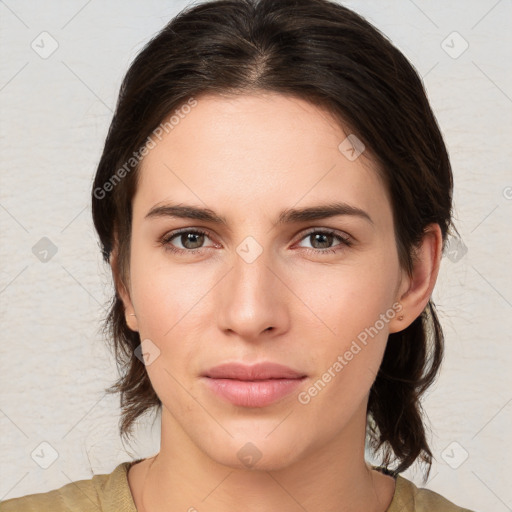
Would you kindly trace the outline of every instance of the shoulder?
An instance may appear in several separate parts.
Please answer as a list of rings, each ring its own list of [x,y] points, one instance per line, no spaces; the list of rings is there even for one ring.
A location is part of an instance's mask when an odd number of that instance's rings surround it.
[[[0,512],[67,512],[71,511],[76,512],[95,510],[103,512],[136,512],[127,478],[127,472],[132,462],[124,462],[116,467],[112,473],[108,474],[95,475],[91,479],[72,482],[58,489],[43,493],[33,494],[0,502]]]
[[[419,488],[411,481],[399,475],[396,480],[396,487],[394,496],[387,512],[433,512],[437,511],[450,512],[474,512],[467,509],[459,507],[439,494],[431,490],[423,488]]]

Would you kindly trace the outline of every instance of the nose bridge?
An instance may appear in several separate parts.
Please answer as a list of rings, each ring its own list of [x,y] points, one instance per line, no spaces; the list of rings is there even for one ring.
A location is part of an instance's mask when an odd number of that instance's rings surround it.
[[[218,314],[220,329],[233,331],[246,338],[255,338],[271,326],[275,332],[280,331],[287,326],[287,313],[285,303],[281,296],[276,276],[272,270],[271,252],[265,249],[253,239],[249,237],[240,243],[233,255],[231,270],[223,281]]]

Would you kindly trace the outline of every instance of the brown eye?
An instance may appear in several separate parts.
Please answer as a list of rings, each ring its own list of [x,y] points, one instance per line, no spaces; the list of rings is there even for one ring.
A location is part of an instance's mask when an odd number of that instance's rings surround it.
[[[300,241],[308,240],[312,248],[310,248],[300,245],[307,251],[316,254],[336,253],[344,248],[352,246],[352,240],[346,235],[328,230],[323,230],[315,229],[317,230],[312,230],[303,237]],[[339,242],[333,245],[335,241]]]
[[[187,249],[195,249],[200,247],[204,241],[205,235],[200,233],[190,232],[189,233],[179,234],[179,239],[183,246]]]
[[[161,245],[167,250],[178,253],[195,253],[200,251],[204,248],[209,247],[204,245],[205,239],[209,239],[208,233],[200,230],[192,229],[184,229],[179,231],[175,231],[164,235],[160,241]]]
[[[327,233],[323,233],[317,232],[319,233],[310,234],[309,236],[312,246],[317,249],[322,249],[329,248],[333,242],[335,238],[333,234]],[[318,246],[315,245],[318,244]]]

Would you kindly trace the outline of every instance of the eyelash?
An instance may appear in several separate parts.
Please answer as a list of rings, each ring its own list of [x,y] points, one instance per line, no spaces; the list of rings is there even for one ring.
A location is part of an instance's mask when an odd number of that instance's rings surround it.
[[[322,254],[337,253],[345,247],[351,247],[353,243],[350,238],[330,229],[322,228],[323,229],[313,228],[302,236],[301,241],[309,236],[313,234],[322,234],[333,235],[340,243],[333,248],[320,249],[302,248],[307,252],[315,255]],[[199,254],[205,249],[205,247],[193,249],[180,249],[175,247],[171,244],[171,240],[184,233],[191,233],[200,235],[204,235],[210,238],[209,233],[203,230],[195,228],[184,228],[165,234],[159,241],[160,245],[162,245],[166,251],[169,251],[178,254]]]

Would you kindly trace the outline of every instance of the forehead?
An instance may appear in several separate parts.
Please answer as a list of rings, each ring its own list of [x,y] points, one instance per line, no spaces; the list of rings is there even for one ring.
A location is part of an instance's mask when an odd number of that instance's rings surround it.
[[[154,144],[142,161],[134,209],[147,208],[167,199],[205,205],[216,211],[239,207],[247,211],[263,208],[268,212],[275,206],[276,211],[300,201],[300,206],[331,200],[343,200],[360,208],[385,215],[390,209],[386,190],[366,151],[355,159],[346,157],[347,135],[338,121],[327,111],[302,99],[275,93],[263,93],[232,96],[206,95],[197,97],[195,106],[174,112],[172,128],[163,131],[159,139],[152,137]]]

